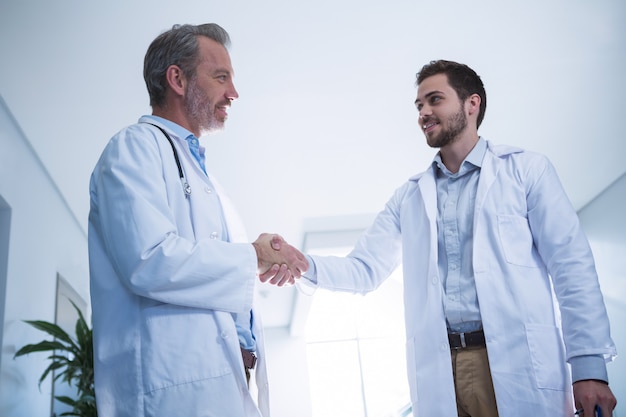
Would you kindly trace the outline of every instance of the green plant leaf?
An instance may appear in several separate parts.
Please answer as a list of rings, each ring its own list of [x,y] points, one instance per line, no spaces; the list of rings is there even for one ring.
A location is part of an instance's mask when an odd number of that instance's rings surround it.
[[[97,417],[97,411],[94,396],[84,394],[79,399],[75,400],[68,397],[54,397],[58,400],[73,407],[73,410],[59,415],[62,416],[69,416],[92,417]]]
[[[66,396],[55,396],[55,399],[62,403],[72,406],[73,406],[76,404],[76,400],[73,399],[73,398]]]
[[[60,350],[67,350],[67,346],[57,341],[43,341],[36,344],[32,344],[26,345],[21,348],[15,353],[14,358],[20,356],[31,353],[38,352]]]
[[[42,375],[39,380],[39,386],[40,386],[50,372],[51,372],[58,369],[62,369],[65,365],[65,364],[54,361],[48,366]],[[66,373],[66,371],[63,371],[55,375],[54,381],[55,380],[59,379],[62,375]]]
[[[82,317],[78,319],[76,323],[75,330],[76,336],[78,343],[83,342],[88,339],[89,329],[87,324]]]
[[[51,341],[45,340],[38,343],[25,345],[14,354],[14,358],[36,352],[53,352],[46,358],[50,361],[39,380],[39,387],[47,376],[54,373],[54,381],[60,380],[66,382],[77,389],[78,400],[65,396],[54,397],[59,401],[72,407],[71,411],[60,414],[60,416],[97,417],[95,398],[93,364],[93,333],[79,308],[72,302],[78,314],[75,330],[75,338],[73,338],[56,324],[38,320],[24,321],[28,324],[53,336],[55,340]]]
[[[62,328],[55,324],[46,321],[32,320],[26,320],[25,322],[38,329],[47,333],[51,335],[55,338],[63,341],[71,345],[75,345],[75,343],[69,335]]]

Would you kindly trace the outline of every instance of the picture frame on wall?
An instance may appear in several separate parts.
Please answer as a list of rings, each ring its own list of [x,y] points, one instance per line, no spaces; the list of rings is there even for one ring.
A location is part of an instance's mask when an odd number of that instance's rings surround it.
[[[56,284],[55,323],[74,338],[75,333],[76,323],[78,319],[78,314],[72,303],[72,302],[78,307],[82,314],[86,317],[87,303],[74,289],[71,285],[61,274],[57,273]],[[54,380],[55,375],[53,371],[53,379],[51,407],[51,416],[57,416],[65,412],[71,411],[71,407],[56,400],[55,396],[65,396],[74,397],[76,393],[74,388],[62,380]]]

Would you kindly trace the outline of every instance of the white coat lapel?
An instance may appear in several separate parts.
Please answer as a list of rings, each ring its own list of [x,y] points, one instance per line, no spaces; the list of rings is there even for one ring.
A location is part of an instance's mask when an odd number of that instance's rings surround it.
[[[474,225],[473,224],[474,230],[476,230],[479,217],[478,213],[482,211],[487,193],[495,181],[500,167],[500,161],[490,149],[489,144],[485,154],[481,168],[477,189],[473,219]]]
[[[436,235],[437,204],[437,194],[434,170],[431,165],[431,167],[425,171],[418,180],[418,186],[423,199],[426,213],[431,227],[431,231]]]
[[[230,242],[240,243],[249,242],[248,237],[243,224],[234,205],[225,193],[218,181],[213,176],[209,176],[213,185],[220,199]]]

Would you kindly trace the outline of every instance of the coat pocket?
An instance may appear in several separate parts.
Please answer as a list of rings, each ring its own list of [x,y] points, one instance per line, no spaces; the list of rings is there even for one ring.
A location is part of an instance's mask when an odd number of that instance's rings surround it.
[[[217,325],[213,312],[185,307],[164,304],[144,310],[145,320],[141,340],[142,369],[145,391],[149,392],[177,385],[218,377],[232,373],[227,351],[222,336],[223,332]],[[233,324],[232,334],[237,337]]]
[[[540,264],[540,259],[533,243],[533,238],[528,221],[525,217],[513,215],[498,215],[498,229],[500,244],[503,250],[504,257],[508,263],[515,265],[527,267],[538,267]]]
[[[144,395],[145,416],[188,417],[239,417],[250,416],[244,410],[244,399],[232,374],[173,386],[148,393]]]
[[[569,379],[566,371],[565,358],[565,349],[561,338],[560,331],[557,327],[547,325],[531,324],[526,324],[527,341],[531,359],[532,367],[537,385],[539,389],[546,389],[563,391],[569,386]]]

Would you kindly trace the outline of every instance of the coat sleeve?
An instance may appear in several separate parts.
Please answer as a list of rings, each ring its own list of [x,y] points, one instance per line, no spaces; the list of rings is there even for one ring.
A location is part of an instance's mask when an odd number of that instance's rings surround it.
[[[100,261],[108,263],[117,276],[132,293],[160,302],[185,306],[236,312],[249,310],[252,303],[257,263],[255,251],[249,243],[229,243],[213,239],[195,239],[188,231],[193,228],[184,198],[171,148],[167,142],[161,143],[148,128],[135,125],[119,133],[109,143],[95,169],[90,184],[91,205],[90,218],[90,244]],[[187,231],[183,235],[181,227]]]
[[[527,180],[526,184],[528,217],[535,244],[550,274],[560,309],[564,339],[568,360],[572,357],[586,355],[603,355],[607,361],[615,358],[616,350],[610,336],[609,321],[599,284],[592,252],[580,224],[579,219],[562,186],[554,167],[547,158],[532,153],[525,173]]]
[[[401,264],[401,247],[400,212],[406,187],[401,187],[388,202],[365,232],[361,235],[352,251],[346,257],[326,256],[311,256],[314,262],[318,287],[336,291],[343,291],[363,294],[374,290],[380,286],[393,272]]]

